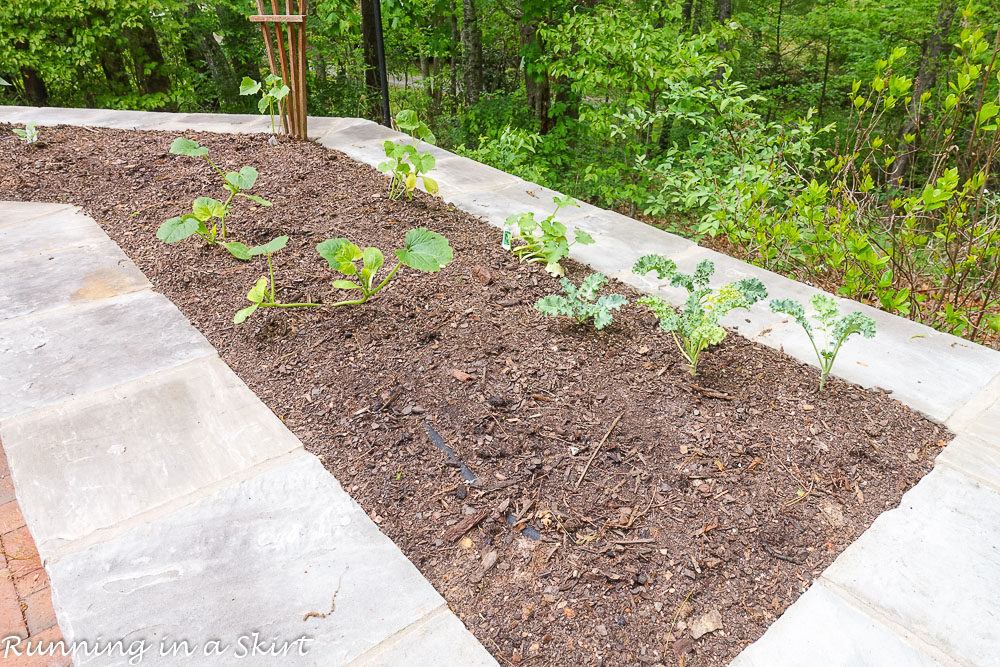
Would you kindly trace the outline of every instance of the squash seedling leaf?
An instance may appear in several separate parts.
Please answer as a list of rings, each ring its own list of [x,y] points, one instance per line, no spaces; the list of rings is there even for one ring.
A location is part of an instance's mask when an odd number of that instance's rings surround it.
[[[437,272],[453,260],[453,251],[445,237],[437,233],[424,228],[418,228],[408,231],[405,238],[405,247],[395,251],[400,262],[412,268],[426,272]]]

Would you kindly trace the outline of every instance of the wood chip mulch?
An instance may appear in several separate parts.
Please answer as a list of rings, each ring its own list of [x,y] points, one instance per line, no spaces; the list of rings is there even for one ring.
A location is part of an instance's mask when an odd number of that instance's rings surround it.
[[[250,245],[289,233],[289,247],[274,256],[281,299],[337,301],[331,274],[314,247],[325,238],[346,236],[360,245],[378,245],[390,258],[407,230],[424,225],[450,238],[456,261],[435,276],[403,268],[389,289],[367,304],[353,309],[265,309],[239,327],[231,319],[266,266],[260,257],[244,264],[193,239],[168,247],[154,237],[159,222],[186,211],[195,196],[223,196],[218,176],[201,160],[167,153],[175,133],[41,127],[43,144],[33,149],[16,142],[0,123],[0,199],[75,203],[83,207],[218,349],[221,356],[324,464],[432,583],[473,633],[505,665],[724,665],[761,634],[855,538],[928,471],[949,433],[884,394],[833,380],[818,394],[816,370],[733,334],[705,355],[693,382],[672,342],[649,313],[631,304],[615,315],[615,324],[602,332],[539,315],[531,304],[559,287],[539,266],[520,264],[500,247],[500,232],[422,193],[412,201],[388,201],[382,174],[316,144],[286,141],[270,147],[265,135],[185,134],[211,148],[211,157],[225,170],[254,165],[262,176],[253,191],[275,203],[270,209],[239,201],[228,223],[233,237]],[[589,271],[567,261],[567,275],[577,283]],[[628,287],[614,281],[605,289],[636,298]],[[539,200],[538,211],[547,215],[551,203]]]

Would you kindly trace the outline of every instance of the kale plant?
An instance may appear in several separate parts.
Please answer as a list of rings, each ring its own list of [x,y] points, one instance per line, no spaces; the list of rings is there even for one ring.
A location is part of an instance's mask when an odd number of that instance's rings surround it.
[[[659,319],[660,328],[670,333],[687,362],[692,376],[696,375],[700,353],[709,347],[718,344],[725,338],[726,331],[718,322],[724,315],[735,308],[747,308],[766,297],[766,288],[758,278],[749,278],[724,285],[716,291],[709,287],[709,280],[715,269],[713,261],[703,260],[698,264],[693,275],[678,273],[674,261],[656,255],[646,255],[638,259],[633,268],[634,274],[641,275],[655,270],[661,279],[669,277],[671,286],[685,288],[690,295],[679,313],[665,301],[655,296],[642,297],[638,302],[648,307]]]
[[[277,300],[273,264],[271,255],[286,246],[289,236],[279,236],[268,243],[250,248],[244,247],[247,259],[263,254],[267,257],[269,275],[258,279],[253,288],[248,292],[247,297],[252,304],[238,311],[234,317],[234,324],[240,324],[260,308],[269,307],[285,308],[304,307],[315,307],[323,305],[316,303],[282,303]]]
[[[39,134],[36,128],[36,121],[27,121],[24,129],[17,128],[13,129],[13,133],[18,136],[21,140],[30,145],[38,143]]]
[[[574,318],[580,325],[592,319],[595,328],[600,330],[612,323],[612,312],[627,304],[626,298],[619,294],[607,295],[597,298],[598,292],[608,280],[602,273],[595,273],[586,277],[578,289],[568,278],[562,277],[561,283],[566,296],[550,295],[539,299],[534,307],[542,313],[549,316],[562,316]]]
[[[384,264],[384,254],[376,247],[367,247],[363,250],[345,238],[328,239],[317,245],[317,251],[328,263],[331,268],[347,277],[333,281],[333,288],[360,291],[361,297],[329,304],[332,307],[363,304],[372,296],[379,292],[390,282],[402,265],[424,272],[437,272],[453,260],[453,251],[445,237],[424,227],[407,231],[403,248],[395,251],[398,262],[379,283],[378,274]],[[360,259],[361,265],[356,264]]]
[[[379,172],[391,174],[389,193],[390,199],[396,200],[405,192],[410,200],[417,183],[418,176],[422,180],[426,191],[432,194],[438,193],[438,184],[426,174],[435,167],[435,157],[429,152],[421,153],[418,148],[420,140],[432,145],[435,141],[435,137],[426,124],[418,119],[416,112],[409,110],[401,110],[394,120],[398,128],[411,136],[413,140],[412,144],[397,143],[387,139],[383,144],[387,159],[377,166]]]
[[[853,335],[860,334],[867,338],[874,338],[876,331],[876,325],[874,320],[860,312],[854,312],[841,317],[834,298],[825,294],[817,294],[809,299],[814,310],[813,323],[807,317],[801,302],[789,299],[776,299],[769,302],[772,312],[790,315],[803,327],[815,352],[821,371],[819,387],[820,391],[824,390],[825,381],[831,370],[841,346]],[[824,346],[820,348],[814,335],[815,330],[821,332]]]
[[[540,221],[536,220],[533,212],[511,215],[505,221],[506,227],[517,227],[513,238],[521,244],[511,250],[521,261],[534,262],[545,262],[547,271],[553,276],[562,277],[565,272],[559,261],[568,255],[571,246],[577,244],[586,245],[593,244],[594,240],[588,233],[581,230],[575,230],[573,241],[568,240],[566,226],[554,219],[560,210],[572,206],[580,206],[577,202],[567,195],[553,198],[556,208],[551,215]]]
[[[249,166],[242,167],[239,172],[223,172],[208,156],[208,149],[189,139],[179,137],[171,143],[170,152],[174,154],[196,157],[203,157],[220,175],[224,180],[224,187],[229,193],[224,202],[208,197],[200,197],[195,199],[190,213],[168,219],[158,227],[156,237],[167,243],[175,243],[197,234],[210,244],[220,244],[236,257],[242,259],[249,259],[245,252],[246,246],[242,244],[224,242],[227,234],[226,219],[231,210],[232,203],[235,197],[245,198],[263,206],[271,206],[270,202],[258,196],[243,192],[253,187],[258,177],[257,170]]]
[[[280,117],[283,100],[289,94],[290,90],[281,77],[270,74],[264,79],[263,84],[247,76],[243,78],[240,87],[240,96],[253,95],[263,91],[258,102],[259,113],[264,113],[265,109],[269,112],[272,135],[277,135],[275,120],[276,115]]]

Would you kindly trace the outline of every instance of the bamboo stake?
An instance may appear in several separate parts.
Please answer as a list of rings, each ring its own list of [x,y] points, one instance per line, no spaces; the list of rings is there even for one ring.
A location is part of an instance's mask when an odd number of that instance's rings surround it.
[[[278,70],[274,52],[274,45],[268,22],[261,22],[261,28],[265,44],[269,67],[272,75],[278,75]],[[286,135],[289,134],[288,120],[284,113],[279,113],[279,121]],[[263,0],[256,0],[258,11],[262,16],[265,12],[264,4]]]
[[[298,0],[299,13],[303,18],[303,22],[297,26],[299,37],[299,61],[300,65],[299,80],[300,111],[301,117],[301,123],[300,127],[302,139],[308,139],[307,118],[307,72],[306,49],[306,30],[307,0]]]
[[[292,113],[295,128],[293,135],[300,138],[299,107],[297,96],[298,84],[298,72],[297,47],[294,30],[298,27],[291,24],[286,24],[286,33],[288,41],[289,67],[291,82],[291,92],[289,96],[293,102],[292,109]],[[292,0],[285,0],[286,9],[286,13],[292,13]]]
[[[275,29],[279,51],[279,56],[281,64],[281,75],[284,82],[291,86],[288,71],[284,40],[282,38],[280,27],[275,24]],[[287,117],[288,125],[288,132],[291,136],[296,134],[296,129],[294,126],[294,117],[292,113],[290,96],[285,97],[284,112]],[[278,0],[271,0],[273,14],[278,14]]]

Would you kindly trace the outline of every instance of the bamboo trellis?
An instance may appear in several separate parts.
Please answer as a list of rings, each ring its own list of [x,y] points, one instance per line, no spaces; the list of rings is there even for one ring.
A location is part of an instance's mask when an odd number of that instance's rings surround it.
[[[264,0],[256,0],[259,15],[250,16],[249,21],[261,24],[271,74],[281,77],[290,90],[284,101],[281,113],[282,128],[287,135],[303,139],[307,137],[306,80],[306,39],[305,28],[307,0],[297,0],[298,14],[293,13],[293,0],[285,0],[285,14],[279,14],[279,0],[270,0],[272,14],[265,14]],[[275,57],[275,45],[277,45],[277,61]]]

